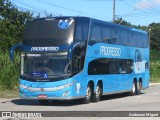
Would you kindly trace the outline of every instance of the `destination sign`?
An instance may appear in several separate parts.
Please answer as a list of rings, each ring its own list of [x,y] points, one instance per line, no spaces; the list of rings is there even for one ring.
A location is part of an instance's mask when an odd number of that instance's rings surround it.
[[[33,47],[32,46],[31,51],[58,51],[59,49],[58,45],[57,47]]]

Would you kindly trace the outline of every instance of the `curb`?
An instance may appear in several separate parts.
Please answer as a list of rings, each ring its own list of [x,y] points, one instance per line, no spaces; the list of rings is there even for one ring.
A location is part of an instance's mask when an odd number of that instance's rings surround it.
[[[150,83],[149,86],[155,86],[160,85],[160,83]]]

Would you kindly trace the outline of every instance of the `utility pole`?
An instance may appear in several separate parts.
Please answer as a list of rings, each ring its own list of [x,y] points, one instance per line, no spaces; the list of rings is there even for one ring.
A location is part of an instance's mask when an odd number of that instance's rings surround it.
[[[150,47],[151,39],[150,41],[151,37],[151,30],[153,29],[149,28],[148,30],[149,38],[149,49]]]
[[[112,22],[116,21],[115,20],[115,3],[116,5],[115,0],[113,0],[113,17]]]

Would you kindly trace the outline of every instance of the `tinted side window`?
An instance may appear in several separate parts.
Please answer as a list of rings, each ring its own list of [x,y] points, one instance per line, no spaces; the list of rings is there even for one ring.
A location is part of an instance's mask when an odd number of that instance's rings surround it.
[[[117,61],[118,69],[118,73],[123,74],[129,74],[133,72],[133,61],[131,60],[120,59]]]
[[[81,40],[83,40],[82,30],[82,26],[83,25],[79,24],[76,26],[75,39],[76,41]]]
[[[131,32],[130,37],[130,45],[133,46],[137,46],[137,44],[136,33],[135,32]]]
[[[128,31],[124,30],[120,28],[115,28],[114,26],[112,31],[113,35],[113,39],[114,37],[116,41],[115,42],[116,44],[125,45],[129,45],[129,39],[128,41],[129,37],[128,33],[129,35]]]
[[[139,33],[137,33],[137,46],[140,47],[145,47],[143,48],[148,47],[148,39],[146,35],[143,35]]]
[[[88,72],[89,75],[93,75],[104,74],[108,74],[109,72],[108,63],[108,59],[97,59],[95,60],[94,60],[89,63]]]
[[[105,25],[101,24],[101,25],[96,24],[91,27],[91,32],[90,39],[93,44],[100,41],[105,42],[111,44],[115,44],[131,46],[138,47],[148,47],[148,40],[147,35],[138,31],[134,31],[133,29],[133,31],[125,28],[113,26],[108,26],[104,24]]]
[[[102,28],[103,38],[103,42],[111,43],[115,43],[114,42],[112,38],[112,27],[104,27]]]
[[[86,40],[88,39],[88,37],[89,25],[87,24],[83,24],[82,28],[83,34],[82,33],[84,40]]]
[[[87,40],[88,39],[88,35],[89,25],[87,23],[83,22],[82,23],[78,21],[78,23],[76,25],[75,35],[75,39],[76,41]]]
[[[88,74],[91,75],[109,74],[131,74],[133,71],[133,60],[127,59],[112,59],[102,58],[98,58],[100,59],[96,59],[90,62],[88,68]]]
[[[130,42],[130,46],[142,47],[143,48],[148,47],[148,40],[147,35],[142,34],[137,32],[132,32],[134,31],[130,32],[130,38],[129,36]]]
[[[93,25],[95,26],[92,26],[91,30],[91,34],[90,39],[94,41],[98,41],[96,42],[101,41],[102,41],[102,35],[101,30],[101,26],[97,25]]]
[[[111,38],[115,41],[113,42],[117,44],[118,42],[118,32],[117,28],[113,27],[112,32],[113,38]]]
[[[143,35],[144,47],[148,47],[149,43],[148,38],[148,36],[144,35]]]
[[[137,46],[139,47],[143,47],[143,42],[144,44],[143,38],[141,34],[137,33]]]
[[[128,45],[129,44],[128,41],[129,43],[128,38],[128,31],[121,29],[119,29],[118,32],[119,33],[118,37],[119,41],[118,39],[119,43],[119,44]]]

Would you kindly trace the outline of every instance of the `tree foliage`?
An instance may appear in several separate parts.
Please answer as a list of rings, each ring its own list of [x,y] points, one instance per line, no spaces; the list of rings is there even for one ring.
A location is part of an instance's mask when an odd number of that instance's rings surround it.
[[[29,12],[24,12],[19,10],[8,0],[0,0],[0,49],[1,51],[5,51],[9,49],[13,44],[21,42],[22,38],[22,34],[24,30],[26,21],[30,19],[32,19],[32,14],[28,11]]]
[[[117,18],[114,22],[114,23],[127,26],[130,27],[138,27],[134,25],[133,25],[129,22],[126,21],[121,18]]]
[[[152,23],[149,25],[150,35],[150,41],[151,39],[150,44],[152,49],[160,50],[160,23]]]

